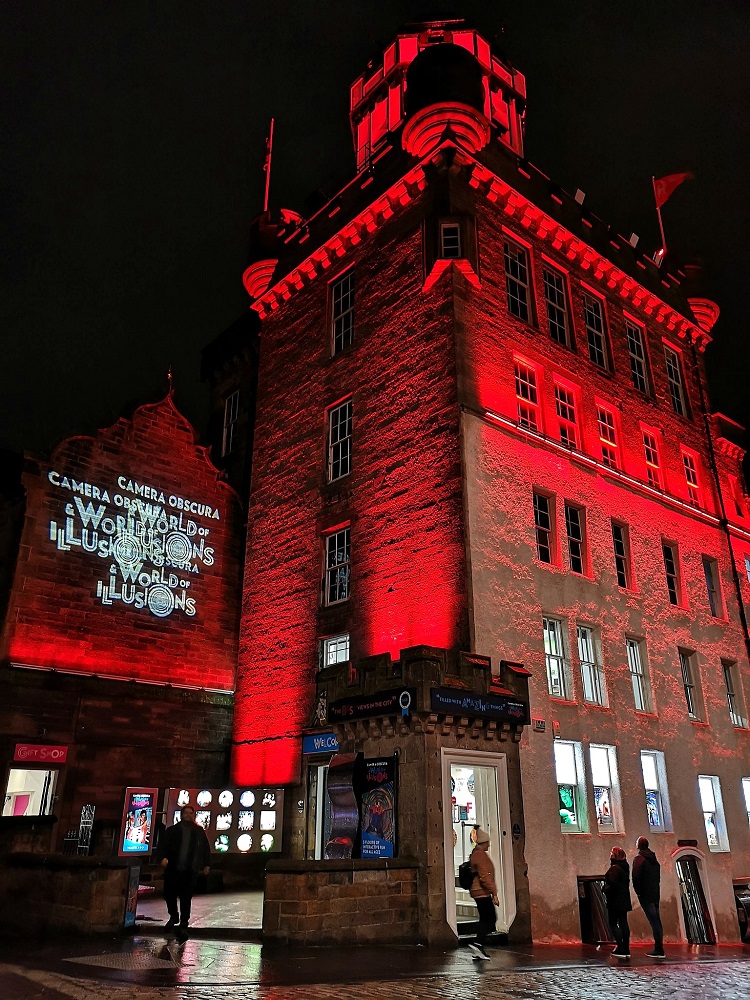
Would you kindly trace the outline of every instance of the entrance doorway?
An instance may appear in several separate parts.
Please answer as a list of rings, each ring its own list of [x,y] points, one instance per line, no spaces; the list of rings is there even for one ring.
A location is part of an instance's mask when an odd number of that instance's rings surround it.
[[[488,754],[442,749],[442,766],[444,831],[444,851],[447,922],[458,936],[460,923],[476,921],[476,907],[468,892],[458,885],[458,868],[470,855],[475,845],[475,828],[480,825],[490,836],[489,855],[494,865],[498,890],[497,931],[506,934],[516,914],[515,886],[513,868],[510,815],[508,796],[507,761],[504,754]]]
[[[687,854],[676,859],[675,864],[680,891],[681,907],[686,936],[689,944],[716,944],[716,936],[710,910],[702,883],[699,862],[695,855]]]
[[[49,770],[11,767],[8,774],[3,806],[3,816],[42,816],[51,814],[54,801],[58,770]]]
[[[331,812],[330,801],[327,791],[329,764],[310,764],[308,771],[306,850],[305,857],[309,859],[320,860],[324,857],[325,847],[330,837],[331,825]]]

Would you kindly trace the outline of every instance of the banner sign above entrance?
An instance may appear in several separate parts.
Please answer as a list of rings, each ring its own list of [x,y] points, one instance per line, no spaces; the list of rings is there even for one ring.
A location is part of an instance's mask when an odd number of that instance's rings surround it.
[[[328,721],[340,721],[398,714],[406,717],[414,706],[416,695],[416,689],[406,688],[379,692],[375,694],[338,700],[330,704],[328,710]]]
[[[303,736],[303,754],[326,753],[338,753],[339,745],[336,737],[332,732],[327,733],[313,734]]]
[[[528,723],[528,706],[523,702],[490,694],[484,695],[477,692],[465,691],[454,688],[432,688],[430,694],[432,711],[454,715],[462,715],[518,724]]]
[[[17,744],[15,746],[14,761],[19,761],[43,763],[51,763],[64,764],[67,758],[68,746],[49,745]]]

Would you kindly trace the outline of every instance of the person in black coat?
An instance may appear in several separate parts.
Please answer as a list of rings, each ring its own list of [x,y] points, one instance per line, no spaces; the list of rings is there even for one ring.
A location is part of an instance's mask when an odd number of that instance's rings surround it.
[[[616,958],[629,958],[630,933],[627,913],[633,909],[630,894],[630,872],[625,852],[622,848],[614,847],[610,856],[610,867],[605,876],[604,894],[606,898],[610,925],[617,945],[612,953]]]
[[[178,927],[178,936],[186,937],[190,917],[192,896],[196,885],[198,874],[208,875],[210,868],[210,846],[204,829],[195,822],[195,811],[192,806],[187,805],[182,809],[180,821],[165,831],[161,839],[156,856],[164,870],[164,897],[169,913],[167,928]]]
[[[638,851],[632,866],[632,883],[641,906],[652,928],[654,939],[654,947],[649,957],[664,958],[663,931],[659,910],[660,902],[660,865],[653,851],[649,850],[649,840],[644,837],[639,837],[636,844]]]

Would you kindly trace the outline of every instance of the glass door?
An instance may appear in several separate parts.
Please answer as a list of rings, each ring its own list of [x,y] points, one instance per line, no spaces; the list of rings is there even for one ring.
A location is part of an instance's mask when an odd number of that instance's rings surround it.
[[[686,936],[690,944],[716,944],[716,937],[710,912],[702,884],[697,860],[694,856],[686,855],[676,860],[676,869],[680,891],[681,904]]]

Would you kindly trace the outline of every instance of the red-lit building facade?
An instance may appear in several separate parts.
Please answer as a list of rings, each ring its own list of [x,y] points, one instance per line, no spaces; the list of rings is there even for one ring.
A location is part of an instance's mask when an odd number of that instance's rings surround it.
[[[613,845],[632,851],[636,835],[649,835],[662,864],[666,940],[738,939],[732,880],[750,874],[750,755],[747,603],[750,598],[750,518],[734,424],[710,411],[703,359],[718,310],[709,300],[691,298],[685,276],[655,263],[523,159],[525,83],[476,33],[457,25],[434,24],[398,38],[351,90],[351,116],[358,170],[350,182],[311,219],[279,221],[274,253],[248,267],[244,281],[262,325],[233,756],[236,782],[293,784],[297,789],[289,852],[295,859],[322,857],[315,799],[324,759],[302,755],[302,735],[333,729],[341,749],[412,753],[449,764],[402,771],[400,797],[424,808],[424,828],[411,821],[398,853],[415,857],[426,886],[441,885],[442,920],[456,930],[455,821],[462,768],[486,769],[498,787],[491,824],[500,879],[513,882],[519,905],[500,929],[540,941],[579,940],[597,907],[586,877],[605,871]],[[449,713],[420,702],[410,721],[379,720],[373,729],[333,725],[325,707],[346,691],[371,694],[406,681],[415,661],[439,663],[435,681],[459,691],[479,688],[461,655],[492,658],[486,688],[523,695],[527,670],[530,722],[505,745],[493,743],[471,710]],[[632,919],[636,936],[649,936],[639,910]],[[407,742],[419,729],[422,749]]]

